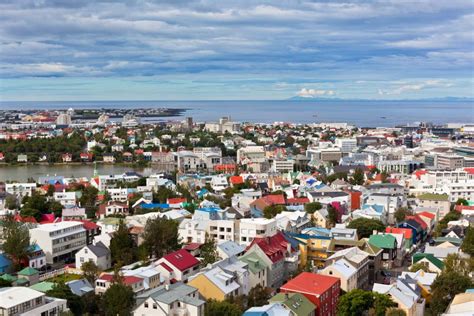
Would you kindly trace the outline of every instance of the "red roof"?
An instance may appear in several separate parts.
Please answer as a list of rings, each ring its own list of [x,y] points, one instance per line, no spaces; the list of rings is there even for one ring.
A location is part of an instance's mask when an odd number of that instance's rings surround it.
[[[230,183],[233,184],[243,184],[244,182],[243,177],[239,176],[231,176],[229,179]]]
[[[298,198],[293,198],[287,199],[287,204],[305,204],[310,202],[308,198],[306,197],[302,197]]]
[[[455,208],[456,211],[461,212],[464,210],[474,210],[474,206],[458,205],[456,205]]]
[[[268,203],[272,205],[278,204],[282,205],[286,204],[284,195],[282,194],[269,194],[271,195],[264,196],[263,199]]]
[[[307,272],[302,272],[297,276],[289,281],[280,288],[280,290],[284,290],[290,292],[301,293],[313,295],[321,295],[331,289],[331,287],[338,283],[340,279],[335,277],[323,275]]]
[[[179,204],[184,203],[186,202],[186,198],[168,198],[167,202],[169,203],[167,204]]]
[[[286,252],[287,254],[288,249],[287,247],[289,243],[281,232],[277,232],[276,234],[270,237],[256,237],[252,242],[247,248],[248,249],[252,247],[255,244],[260,248],[273,263],[277,262],[284,259]],[[291,248],[291,252],[295,249]]]
[[[138,277],[132,276],[124,276],[122,277],[124,285],[129,285],[137,283],[143,281],[143,279]],[[110,282],[112,282],[113,278],[113,275],[111,274],[104,274],[100,276],[99,279],[104,280]]]
[[[415,215],[417,215],[427,217],[431,219],[435,219],[435,214],[429,212],[423,211],[424,212],[420,212]]]
[[[406,219],[411,219],[419,223],[423,230],[426,230],[428,227],[425,221],[420,218],[419,216],[415,215],[413,216],[407,216]]]
[[[185,245],[184,245],[183,249],[190,251],[192,251],[200,248],[203,245],[200,243],[189,243]]]
[[[465,171],[469,174],[474,174],[474,168],[464,168]]]
[[[420,179],[421,177],[421,175],[423,175],[427,173],[427,171],[425,170],[416,170],[414,173],[414,175],[418,178],[416,179]]]
[[[37,223],[36,219],[32,216],[27,216],[23,217],[19,215],[15,215],[14,218],[14,220],[18,222],[29,223]]]
[[[387,227],[385,231],[387,233],[399,234],[403,234],[405,239],[411,239],[412,237],[412,229],[408,228],[403,228]]]
[[[185,249],[181,249],[164,256],[163,258],[179,270],[182,271],[186,270],[199,264],[199,261],[192,255],[187,251]]]
[[[170,272],[174,271],[165,263],[163,262],[159,264],[168,271]]]

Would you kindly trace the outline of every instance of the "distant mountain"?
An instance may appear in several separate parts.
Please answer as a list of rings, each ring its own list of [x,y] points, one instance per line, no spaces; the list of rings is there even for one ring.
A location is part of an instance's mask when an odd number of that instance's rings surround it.
[[[474,102],[474,98],[466,97],[450,97],[452,96],[437,98],[431,98],[409,99],[346,99],[342,98],[324,97],[308,97],[294,96],[285,100],[292,101],[324,101],[322,102],[329,101],[389,101],[387,102],[394,101],[415,101],[424,102],[428,101],[437,102],[447,101],[452,102]]]

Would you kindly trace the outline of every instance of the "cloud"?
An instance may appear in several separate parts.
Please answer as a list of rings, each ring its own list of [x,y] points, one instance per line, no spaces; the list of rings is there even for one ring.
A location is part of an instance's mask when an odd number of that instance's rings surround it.
[[[332,96],[336,93],[332,90],[323,90],[311,89],[303,88],[296,94],[299,96],[305,98],[312,98],[320,96]]]
[[[452,87],[454,85],[452,83],[441,80],[427,80],[427,81],[416,83],[400,83],[397,87],[386,90],[378,89],[378,95],[398,95],[406,93],[414,92],[418,92],[425,89],[432,88],[437,88],[441,87],[446,88]]]

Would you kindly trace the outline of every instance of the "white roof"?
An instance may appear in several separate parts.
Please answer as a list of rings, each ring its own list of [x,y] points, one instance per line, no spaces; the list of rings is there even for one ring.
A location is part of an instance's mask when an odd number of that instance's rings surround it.
[[[44,296],[44,293],[31,289],[27,287],[7,287],[5,288],[0,288],[0,308],[7,309],[28,301]]]
[[[347,278],[349,278],[356,273],[357,273],[357,269],[352,266],[346,259],[342,258],[331,265],[328,267],[331,267],[338,271],[340,274]]]
[[[275,219],[257,218],[243,218],[239,220],[241,221],[239,222],[244,223],[252,223],[264,225],[271,223],[275,221]]]
[[[406,274],[407,275],[416,280],[423,285],[428,286],[430,287],[433,283],[437,276],[437,273],[433,273],[425,272],[421,269],[416,272],[402,272],[401,276],[402,278],[406,278]]]
[[[47,231],[51,232],[63,229],[74,227],[79,225],[82,226],[83,224],[82,222],[74,221],[64,221],[62,222],[52,223],[42,224],[31,230]]]
[[[240,287],[240,286],[234,279],[233,281],[234,276],[230,274],[225,272],[222,268],[218,267],[216,267],[208,271],[204,272],[204,274],[209,280],[226,294],[231,293]],[[227,286],[226,282],[228,282]]]

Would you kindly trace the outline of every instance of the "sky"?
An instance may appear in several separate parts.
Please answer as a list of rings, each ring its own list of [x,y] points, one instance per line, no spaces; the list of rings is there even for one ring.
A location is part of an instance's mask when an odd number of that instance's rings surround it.
[[[425,1],[385,0],[343,2],[339,1],[293,1],[209,0],[195,1],[173,0],[157,1],[139,0],[0,0],[0,100],[32,101],[101,100],[255,100],[285,99],[297,96],[308,98],[379,99],[411,99],[453,97],[474,97],[474,0]]]

